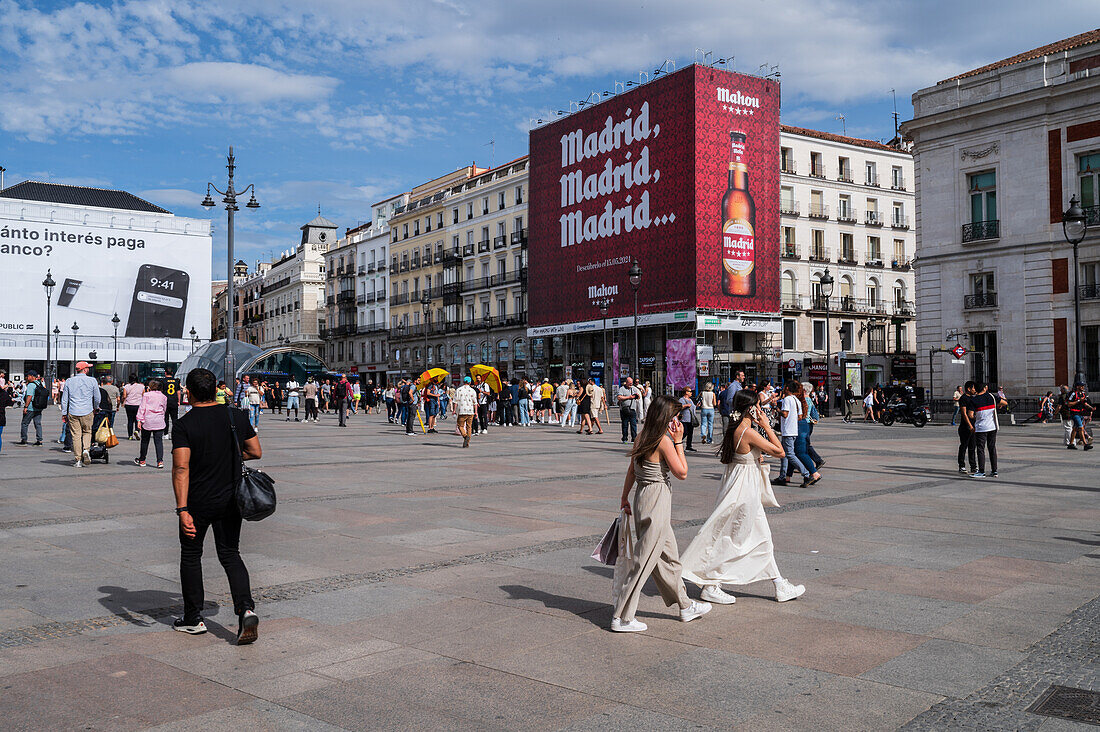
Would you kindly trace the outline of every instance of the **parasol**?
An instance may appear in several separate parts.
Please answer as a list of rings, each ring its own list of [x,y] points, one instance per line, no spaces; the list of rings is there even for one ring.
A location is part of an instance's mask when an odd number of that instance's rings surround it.
[[[419,378],[417,384],[417,388],[423,388],[431,382],[444,379],[449,376],[449,372],[441,368],[432,368],[422,373]]]
[[[471,367],[471,373],[474,378],[484,374],[487,382],[491,389],[498,393],[502,391],[502,382],[498,370],[493,367],[481,364],[478,364]]]

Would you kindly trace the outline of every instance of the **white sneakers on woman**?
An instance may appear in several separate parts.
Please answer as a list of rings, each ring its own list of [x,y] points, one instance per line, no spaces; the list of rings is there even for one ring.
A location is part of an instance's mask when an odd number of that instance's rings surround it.
[[[805,587],[802,585],[794,585],[784,578],[779,578],[774,581],[777,602],[784,602],[798,598],[805,593]]]
[[[680,610],[680,618],[682,622],[689,622],[702,616],[711,611],[712,605],[707,602],[693,601],[688,607]]]
[[[727,593],[722,589],[720,585],[709,585],[703,589],[700,596],[702,600],[712,603],[725,605],[734,604],[736,600],[735,596]]]
[[[611,629],[614,632],[644,632],[648,626],[636,619],[624,623],[620,618],[612,618]]]

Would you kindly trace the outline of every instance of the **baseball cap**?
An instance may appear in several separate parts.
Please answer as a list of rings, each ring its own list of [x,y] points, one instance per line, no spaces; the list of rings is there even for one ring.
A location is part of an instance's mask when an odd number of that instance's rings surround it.
[[[38,377],[39,375],[37,371],[33,370],[28,370],[25,375],[27,377]]]
[[[471,377],[467,376],[466,375],[463,379],[464,383],[471,383],[472,381]]]
[[[91,368],[92,365],[86,361],[79,361],[76,365],[76,369],[78,370],[86,368]]]

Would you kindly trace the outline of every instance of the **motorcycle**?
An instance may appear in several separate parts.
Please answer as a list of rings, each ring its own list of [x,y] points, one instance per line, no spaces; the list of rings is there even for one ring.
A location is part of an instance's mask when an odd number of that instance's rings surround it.
[[[883,426],[890,426],[896,421],[911,424],[919,428],[923,427],[931,420],[931,413],[926,405],[911,405],[907,402],[901,401],[895,401],[888,404],[881,414],[880,421]]]

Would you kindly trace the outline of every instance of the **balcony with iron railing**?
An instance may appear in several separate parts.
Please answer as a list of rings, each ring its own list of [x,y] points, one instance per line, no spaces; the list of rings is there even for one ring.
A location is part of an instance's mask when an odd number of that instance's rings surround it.
[[[493,238],[493,249],[502,249],[507,247],[508,243],[507,237],[503,235]]]
[[[826,262],[831,261],[829,248],[822,245],[812,245],[809,252],[809,261],[820,262]]]
[[[375,263],[373,262],[365,266],[368,274],[376,272],[377,268]]]
[[[838,264],[843,265],[854,265],[858,264],[855,253],[854,248],[848,247],[841,249],[838,256]]]
[[[401,272],[409,271],[410,265],[408,260],[402,260],[400,267]]]
[[[962,243],[995,239],[999,238],[999,220],[991,220],[987,221],[975,222],[963,225],[961,231],[962,239]]]
[[[892,269],[900,271],[908,271],[912,269],[912,260],[898,260],[896,259],[892,261],[891,266]]]
[[[358,275],[362,276],[366,274],[367,272],[367,266],[365,265],[360,265],[358,268]]]
[[[781,293],[781,308],[788,311],[805,309],[806,305],[806,298],[801,295],[785,293]]]
[[[359,294],[356,298],[356,305],[365,305],[367,301],[367,294]]]
[[[884,268],[885,264],[881,257],[881,253],[872,251],[867,253],[867,258],[865,262],[865,267],[880,268]]]
[[[1086,217],[1086,224],[1091,227],[1100,224],[1100,205],[1092,206],[1083,207]]]
[[[810,177],[821,178],[825,178],[826,176],[824,163],[820,162],[811,162],[810,173],[809,172]]]
[[[964,310],[984,309],[997,307],[997,294],[994,292],[981,293],[965,295],[963,306]]]
[[[839,173],[837,179],[838,181],[848,183],[852,183],[854,182],[851,171],[850,169],[842,169]]]
[[[781,158],[781,173],[796,175],[797,173],[797,166],[794,160]]]
[[[865,177],[865,185],[870,186],[876,187],[880,187],[879,181],[879,177],[877,173],[867,173]]]
[[[883,226],[884,222],[881,212],[877,211],[865,211],[864,223],[869,226]]]
[[[894,176],[892,179],[891,188],[892,190],[905,191],[906,187],[904,177],[900,176]]]
[[[461,262],[462,259],[461,250],[445,250],[441,259],[441,263],[445,266],[454,266]]]
[[[392,274],[396,274],[399,270],[399,265],[396,263],[392,263],[389,268],[389,272]]]
[[[337,299],[337,303],[353,302],[355,299],[355,291],[342,291],[338,294]]]
[[[462,250],[462,256],[471,256],[474,254],[475,248],[473,243],[468,243],[463,245]]]
[[[511,240],[513,244],[518,243],[526,243],[528,235],[526,227],[511,233]]]
[[[857,221],[858,217],[856,210],[849,207],[840,207],[837,212],[837,216],[836,217],[838,222],[850,223],[854,223]]]
[[[390,305],[394,306],[407,304],[409,301],[409,296],[407,292],[403,294],[397,294],[391,295],[390,300]]]
[[[794,242],[781,242],[781,259],[799,260],[801,258],[799,253],[797,244]]]
[[[909,216],[895,214],[891,219],[891,227],[895,229],[910,229]]]
[[[915,304],[913,301],[901,299],[896,299],[893,304],[893,315],[899,317],[915,317]]]
[[[420,256],[414,256],[410,261],[410,269],[413,270],[419,269],[421,264]]]
[[[386,263],[385,260],[378,260],[376,264],[377,266],[377,271],[384,271],[386,267]]]
[[[336,301],[336,297],[333,295],[328,295],[326,301],[327,306],[331,307],[335,305]]]
[[[1087,300],[1100,299],[1100,285],[1094,284],[1087,284],[1078,286],[1078,295],[1081,300]]]
[[[811,203],[809,208],[808,215],[810,218],[819,219],[829,219],[829,209],[828,205]]]
[[[484,240],[480,240],[477,245],[478,249],[477,248],[478,253],[484,253],[490,251],[490,240],[486,239]]]
[[[780,213],[783,215],[796,217],[800,215],[800,204],[796,201],[781,201],[780,206]]]

